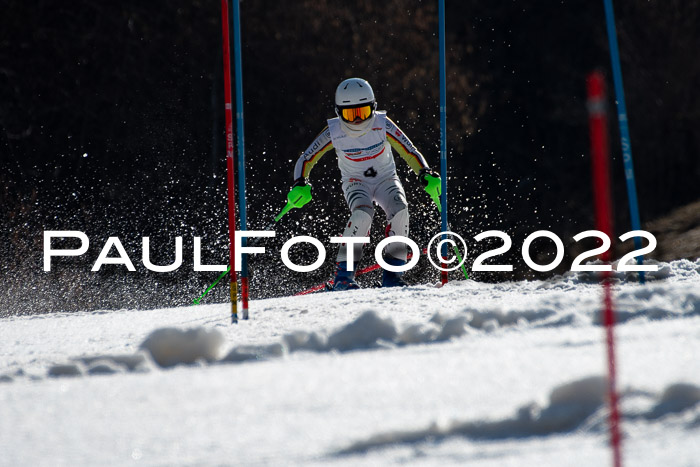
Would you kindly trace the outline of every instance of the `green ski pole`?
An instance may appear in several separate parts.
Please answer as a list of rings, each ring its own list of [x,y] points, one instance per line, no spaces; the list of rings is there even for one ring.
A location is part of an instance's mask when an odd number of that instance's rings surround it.
[[[468,274],[465,266],[463,262],[462,263],[462,258],[456,245],[453,245],[453,247],[455,254],[457,258],[461,264],[461,269],[463,273],[466,280],[469,280]]]
[[[266,226],[261,230],[267,231],[274,227],[275,224],[290,210],[295,207],[292,202],[288,202],[279,214]],[[202,295],[197,298],[193,300],[193,305],[198,305],[201,301],[213,288],[224,276],[230,272],[231,267],[229,266],[205,291]],[[261,239],[259,238],[252,240],[249,244],[249,246],[254,246]]]

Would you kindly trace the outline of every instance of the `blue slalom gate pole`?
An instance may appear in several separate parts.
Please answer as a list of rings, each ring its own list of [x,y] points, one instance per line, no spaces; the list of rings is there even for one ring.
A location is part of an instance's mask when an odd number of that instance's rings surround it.
[[[446,138],[446,71],[445,48],[445,9],[444,0],[439,0],[439,57],[440,101],[440,163],[441,185],[441,227],[443,232],[448,232],[447,203],[447,152],[446,147],[447,143]],[[444,285],[447,281],[448,277],[447,272],[443,271],[441,275],[441,280]],[[447,254],[447,244],[445,243],[442,250],[442,257],[445,258]],[[443,235],[444,240],[447,235]]]
[[[240,219],[240,230],[243,231],[247,230],[246,187],[245,180],[245,162],[244,129],[243,92],[240,15],[240,0],[232,0],[233,8],[234,50],[235,90],[237,133],[237,144],[238,150],[237,165]],[[241,262],[241,285],[242,319],[248,319],[248,300],[249,296],[248,277],[248,266],[247,255],[242,255]],[[242,246],[246,246],[247,240],[244,236],[242,240]]]
[[[626,182],[632,230],[641,230],[640,218],[632,156],[627,114],[624,93],[615,22],[613,5],[612,0],[604,0],[607,31],[612,65],[613,77],[616,98],[625,176]],[[634,237],[634,243],[636,250],[642,247],[641,237]],[[645,282],[644,271],[639,271],[640,284]],[[638,265],[643,265],[643,256],[636,256]]]

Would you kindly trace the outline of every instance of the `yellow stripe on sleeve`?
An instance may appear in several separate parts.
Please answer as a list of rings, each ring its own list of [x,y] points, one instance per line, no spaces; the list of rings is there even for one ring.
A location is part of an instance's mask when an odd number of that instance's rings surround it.
[[[310,159],[303,162],[302,171],[302,177],[308,178],[309,174],[311,170],[325,153],[329,151],[333,147],[331,141],[330,141],[310,158]]]
[[[413,152],[408,150],[395,136],[390,133],[386,133],[390,144],[408,164],[415,173],[418,174],[420,170],[425,167],[422,156]]]

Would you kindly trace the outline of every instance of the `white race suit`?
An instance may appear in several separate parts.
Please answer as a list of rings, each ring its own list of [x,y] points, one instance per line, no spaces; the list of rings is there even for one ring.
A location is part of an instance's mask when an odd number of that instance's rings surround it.
[[[377,111],[373,117],[374,121],[366,133],[356,137],[348,135],[344,130],[339,118],[328,119],[328,124],[296,162],[293,179],[308,178],[310,171],[322,156],[332,148],[335,149],[342,178],[343,191],[351,213],[348,223],[342,235],[346,237],[361,236],[368,236],[374,214],[373,200],[385,211],[387,219],[386,235],[408,236],[409,218],[405,193],[397,174],[392,149],[396,150],[399,154],[417,174],[428,165],[423,156],[392,120],[387,117],[385,112]],[[401,242],[395,242],[386,247],[385,254],[405,262],[407,255],[407,246]],[[344,243],[339,250],[337,262],[347,261],[346,249]],[[361,245],[355,248],[354,261],[358,263],[361,253]]]

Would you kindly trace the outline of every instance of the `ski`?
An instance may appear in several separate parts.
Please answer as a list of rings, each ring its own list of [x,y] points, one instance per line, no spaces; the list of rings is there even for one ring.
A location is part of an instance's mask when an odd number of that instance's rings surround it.
[[[333,289],[333,280],[331,279],[329,280],[294,294],[294,296],[300,296],[305,295],[323,290],[332,291]],[[375,263],[356,272],[355,277],[377,270],[382,268],[378,263]],[[413,255],[410,252],[407,256],[407,260],[411,259]],[[420,252],[423,254],[427,254],[427,249],[424,249]]]

